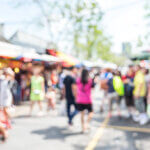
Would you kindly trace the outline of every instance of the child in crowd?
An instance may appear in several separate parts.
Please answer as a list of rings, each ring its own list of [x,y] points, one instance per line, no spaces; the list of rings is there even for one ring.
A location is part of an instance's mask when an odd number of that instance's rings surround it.
[[[46,98],[48,102],[47,109],[48,112],[50,109],[55,110],[56,101],[55,103],[56,99],[55,89],[53,87],[49,87],[47,93],[46,94]]]
[[[35,103],[38,103],[40,111],[39,110],[38,116],[43,116],[43,110],[42,101],[44,100],[45,92],[45,88],[43,75],[42,77],[41,74],[42,70],[40,65],[34,65],[33,70],[33,76],[31,78],[31,85],[30,100],[31,100],[30,109],[29,115],[31,116],[32,114],[33,107]]]

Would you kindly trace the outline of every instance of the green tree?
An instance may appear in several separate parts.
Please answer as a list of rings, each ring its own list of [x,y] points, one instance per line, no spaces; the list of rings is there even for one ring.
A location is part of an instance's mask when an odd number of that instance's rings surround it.
[[[103,30],[100,26],[101,26],[101,22],[103,14],[102,12],[99,4],[98,1],[92,1],[84,2],[86,1],[75,0],[76,2],[73,6],[69,3],[65,5],[67,9],[67,14],[70,14],[69,19],[70,20],[72,20],[73,24],[73,35],[74,43],[73,41],[74,48],[76,52],[76,56],[84,56],[84,58],[89,59],[93,57],[100,57],[103,59],[109,59],[108,56],[108,55],[110,51],[111,43],[108,37],[104,35],[104,31]]]
[[[137,38],[136,46],[139,48],[140,47],[144,47],[142,46],[148,45],[149,47],[150,43],[150,1],[149,0],[145,0],[145,5],[144,6],[145,12],[145,16],[142,16],[145,18],[146,24],[145,23],[146,34],[144,35],[139,35]]]
[[[88,33],[87,33],[85,37],[85,40],[82,44],[80,38],[77,43],[76,41],[76,46],[78,50],[83,52],[86,59],[95,58],[95,59],[98,58],[102,58],[104,60],[109,60],[110,58],[110,54],[111,54],[110,50],[111,44],[110,40],[105,36],[102,30],[98,29],[98,27],[96,26],[91,26]]]
[[[102,20],[103,14],[101,10],[100,3],[96,0],[93,1],[89,0],[71,0],[73,1],[67,0],[60,0],[62,1],[54,0],[28,0],[24,1],[20,0],[17,0],[16,5],[17,3],[17,7],[19,7],[26,4],[30,7],[32,5],[36,5],[39,9],[41,13],[42,16],[35,19],[35,24],[42,26],[46,26],[48,30],[50,39],[52,42],[56,43],[60,41],[69,41],[70,44],[71,42],[73,52],[76,56],[88,59],[95,57],[96,58],[101,57],[102,59],[109,60],[110,54],[111,43],[108,37],[104,34],[104,30],[101,26],[101,22]],[[61,24],[59,25],[64,27],[63,28],[55,34],[55,33],[52,29],[56,22]],[[60,22],[63,21],[64,25]]]
[[[147,33],[144,38],[145,38],[145,39],[150,45],[150,1],[148,0],[146,0],[145,10],[146,12],[147,26]]]
[[[142,47],[144,45],[150,45],[150,1],[149,0],[145,0],[145,7],[144,5],[145,11],[145,17],[144,15],[146,22],[146,26],[144,27],[148,30],[145,30],[148,32],[144,35],[142,35],[138,37],[137,42],[137,47]]]

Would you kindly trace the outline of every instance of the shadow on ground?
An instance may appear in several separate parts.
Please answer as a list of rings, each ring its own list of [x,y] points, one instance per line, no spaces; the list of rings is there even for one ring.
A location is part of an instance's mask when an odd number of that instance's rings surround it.
[[[31,117],[29,115],[21,115],[13,117],[15,119],[21,119],[24,118],[22,119],[29,118]]]
[[[109,121],[108,125],[117,126],[127,127],[125,126],[130,127],[145,128],[149,128],[150,130],[150,122],[147,124],[142,126],[132,120],[132,118],[120,117],[116,116],[112,116],[109,120]],[[97,122],[97,125],[99,122],[99,125],[105,120],[106,116],[106,115],[98,113],[96,113],[96,117],[95,115],[92,120],[93,122]]]
[[[149,128],[150,130],[150,123],[146,124],[147,125],[140,126],[139,123],[134,122],[132,119],[133,118],[129,118],[121,117],[122,118],[115,116],[113,116],[109,121],[109,125],[118,126],[126,126],[130,127],[145,128]]]
[[[68,128],[64,128],[53,126],[51,127],[50,127],[46,129],[41,129],[32,131],[32,134],[37,134],[43,136],[45,140],[52,139],[50,140],[54,139],[65,140],[66,137],[79,135],[82,133],[80,132],[72,132],[68,130],[66,129]]]
[[[136,142],[137,140],[141,142],[142,141],[149,140],[150,138],[150,134],[144,133],[140,133],[125,131],[121,131],[125,133],[125,139],[127,140],[124,140],[128,143],[124,144],[126,143],[120,143],[121,142],[122,142],[121,138],[123,138],[119,136],[119,137],[111,139],[111,141],[107,141],[107,143],[105,140],[105,145],[103,140],[99,141],[102,143],[100,145],[99,143],[95,149],[96,150],[117,150],[115,149],[122,150],[135,150],[144,149],[142,143],[141,145],[142,147],[141,148],[137,147]],[[119,141],[119,144],[116,143],[118,143]]]
[[[119,129],[107,128],[105,129],[109,131],[109,129],[111,134],[112,132],[115,136],[115,132],[120,131],[124,133],[125,134],[125,138],[128,146],[124,147],[123,144],[118,145],[118,146],[114,144],[117,141],[121,141],[122,137],[119,137],[111,139],[111,141],[107,141],[104,145],[103,143],[103,140],[101,140],[102,144],[98,144],[95,150],[116,150],[116,148],[123,150],[135,150],[140,149],[136,147],[136,141],[146,141],[150,140],[150,133],[148,133],[142,132],[142,128],[145,128],[150,129],[150,123],[146,124],[148,125],[141,126],[137,123],[132,120],[131,118],[127,118],[123,117],[121,118],[117,116],[112,116],[114,117],[110,118],[108,125],[110,126],[114,126],[127,127],[141,128],[141,132],[131,131],[127,131]],[[102,123],[104,121],[105,117],[106,116],[98,115],[97,116],[93,118],[93,120],[94,124],[92,123],[94,125],[96,125],[96,127]]]
[[[85,146],[77,145],[78,144],[74,145],[73,144],[74,150],[84,150],[85,148]]]

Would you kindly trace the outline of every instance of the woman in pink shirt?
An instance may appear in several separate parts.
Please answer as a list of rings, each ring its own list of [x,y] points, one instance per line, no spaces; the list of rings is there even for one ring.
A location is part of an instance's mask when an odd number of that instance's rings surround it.
[[[88,125],[93,115],[92,101],[91,96],[91,90],[93,86],[94,88],[94,83],[92,79],[89,78],[89,74],[88,70],[84,69],[83,70],[80,78],[78,78],[76,82],[77,86],[77,90],[76,97],[77,108],[81,113],[81,118],[82,130],[84,133],[87,128],[88,130]],[[85,122],[84,118],[85,114],[85,110],[88,110],[89,114],[88,115],[88,119],[86,125]]]

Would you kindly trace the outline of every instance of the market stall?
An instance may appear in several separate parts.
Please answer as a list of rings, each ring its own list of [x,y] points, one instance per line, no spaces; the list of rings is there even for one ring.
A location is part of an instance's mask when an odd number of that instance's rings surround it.
[[[76,58],[68,54],[58,51],[52,49],[48,49],[47,51],[46,49],[47,54],[52,55],[50,56],[54,56],[60,59],[63,67],[67,67],[74,66],[81,63],[80,62],[77,58]]]
[[[37,62],[37,61],[42,63],[49,62],[56,62],[54,63],[60,62],[61,59],[57,57],[48,55],[46,54],[40,54],[36,53],[36,50],[31,48],[26,48],[3,42],[0,42],[0,68],[10,67],[13,68],[18,67],[16,68],[21,68],[22,64],[27,63],[33,62]]]

